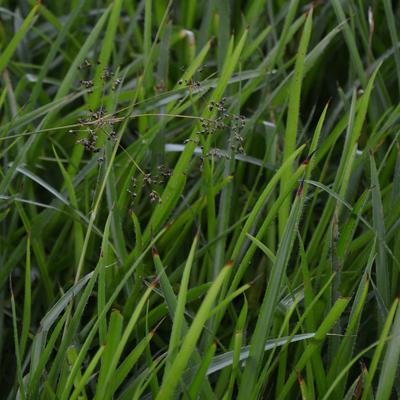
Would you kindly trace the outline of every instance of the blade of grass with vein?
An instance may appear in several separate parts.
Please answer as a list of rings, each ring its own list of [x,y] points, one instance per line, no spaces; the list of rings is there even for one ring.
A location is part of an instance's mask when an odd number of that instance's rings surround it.
[[[198,398],[201,390],[201,386],[203,385],[209,365],[210,364],[215,353],[217,347],[216,343],[212,343],[208,350],[204,353],[202,357],[202,361],[197,372],[196,373],[190,386],[188,389],[188,394],[190,399],[194,399]]]
[[[352,307],[348,325],[346,329],[345,336],[341,342],[335,358],[332,363],[331,369],[329,370],[327,379],[331,383],[336,375],[345,368],[345,366],[349,363],[352,356],[361,319],[361,315],[364,310],[369,287],[369,281],[368,279],[371,267],[375,257],[375,252],[373,248],[370,254],[370,258],[367,267],[356,292]],[[346,380],[346,374],[341,382],[335,390],[335,396],[339,398],[344,396]]]
[[[46,344],[43,343],[43,348],[39,358],[36,364],[36,369],[30,371],[28,379],[27,392],[32,398],[38,397],[39,385],[41,375],[44,373],[45,366],[49,359],[54,349],[55,344],[58,339],[64,325],[67,317],[67,313],[65,313],[59,320],[56,324],[52,333],[51,334],[49,339],[45,338]]]
[[[383,207],[382,203],[379,179],[374,158],[371,154],[370,157],[370,162],[372,194],[373,225],[377,235],[377,251],[376,270],[377,288],[386,306],[388,307],[391,301],[390,284],[390,278],[385,246],[386,234],[385,229]],[[382,323],[385,316],[381,316]]]
[[[246,221],[240,236],[237,241],[235,245],[234,249],[232,253],[232,259],[235,260],[238,256],[247,234],[251,229],[257,217],[261,211],[271,193],[288,168],[292,165],[297,156],[299,156],[303,150],[305,146],[304,145],[296,149],[281,166],[270,180],[265,188],[259,197],[250,214]]]
[[[313,354],[316,351],[320,348],[321,344],[329,331],[341,316],[349,302],[351,298],[339,298],[332,307],[328,314],[317,330],[314,337],[312,342],[305,348],[305,350],[296,364],[294,371],[290,375],[287,381],[280,394],[279,399],[285,399],[292,387],[296,381],[297,375],[304,367],[309,359]]]
[[[71,13],[68,17],[67,21],[60,26],[60,29],[56,39],[52,45],[42,65],[35,84],[32,90],[32,93],[30,97],[27,111],[35,107],[40,94],[42,90],[42,85],[47,73],[49,70],[53,61],[60,49],[61,45],[65,39],[74,23],[76,19],[80,14],[82,10],[82,6],[84,5],[84,0],[80,0],[75,6]],[[58,22],[57,18],[54,20]],[[46,10],[45,6],[43,10]]]
[[[59,167],[64,179],[64,184],[67,190],[69,199],[71,204],[74,209],[78,210],[78,203],[73,183],[70,176],[65,168],[61,162],[59,157],[54,146],[53,147],[53,151],[57,161]],[[83,246],[83,231],[82,227],[80,223],[74,220],[74,226],[73,230],[74,234],[75,254],[75,263],[77,267],[79,259]]]
[[[67,363],[64,364],[59,384],[63,385],[67,377],[67,366],[72,365],[73,365],[77,358],[77,350],[76,346],[72,345],[67,349],[66,353]],[[74,386],[76,390],[78,383],[82,378],[82,374],[80,370],[79,370],[74,380]],[[84,389],[83,387],[81,391],[82,393],[82,397],[85,398],[87,397]]]
[[[354,106],[354,113],[357,108],[357,115],[355,117],[353,131],[348,131],[348,135],[346,141],[346,150],[344,156],[341,158],[335,179],[334,188],[335,191],[341,191],[342,194],[346,193],[348,180],[344,181],[344,177],[350,175],[354,160],[358,140],[361,134],[363,125],[367,114],[369,101],[373,87],[374,82],[378,69],[374,71],[374,72],[369,81],[366,89],[362,97],[359,101],[359,107]],[[331,218],[334,208],[334,204],[332,201],[328,201],[323,212],[318,226],[316,229],[307,252],[307,257],[313,257],[319,244],[320,237],[322,237]]]
[[[89,350],[90,345],[92,342],[99,327],[99,325],[106,316],[106,315],[125,286],[128,280],[132,275],[137,267],[152,247],[163,234],[166,229],[162,229],[149,245],[137,258],[133,264],[124,275],[109,298],[105,306],[101,311],[101,312],[95,320],[81,348],[80,352],[76,361],[72,367],[62,395],[67,396],[72,387],[73,381],[76,374],[77,374],[85,356]],[[97,270],[90,274],[91,278]],[[130,323],[134,322],[131,316]],[[148,288],[152,290],[154,288]],[[80,302],[82,302],[82,298]],[[136,313],[135,318],[136,320]]]
[[[343,379],[345,375],[349,373],[350,368],[366,354],[375,348],[380,342],[375,342],[364,349],[355,356],[340,372],[336,377],[322,399],[323,400],[328,400],[332,394],[339,382]],[[349,398],[353,400],[356,395],[360,399],[362,389],[363,381],[360,384],[361,388],[354,387],[352,391],[350,390],[344,398],[345,400]],[[361,379],[365,379],[368,374],[366,368],[363,363],[361,367],[362,369],[362,374]],[[369,399],[374,399],[370,395]]]
[[[397,30],[395,17],[390,0],[383,0],[384,9],[389,30],[392,43],[394,50],[394,56],[396,64],[397,80],[399,87],[399,94],[400,92],[400,50],[398,46],[399,40]]]
[[[88,109],[96,110],[102,99],[102,81],[103,83],[102,75],[109,66],[109,62],[115,41],[116,32],[118,27],[118,23],[120,18],[120,14],[123,0],[114,0],[111,8],[110,15],[101,48],[97,65],[94,73],[93,84],[93,92],[89,96],[87,102]]]
[[[77,332],[81,317],[84,311],[90,296],[91,296],[98,276],[98,269],[95,269],[88,282],[77,304],[76,309],[68,325],[66,324],[62,342],[61,343],[57,355],[54,359],[47,378],[47,381],[50,387],[57,387],[56,383],[58,375],[61,371],[66,362],[66,353],[68,348]],[[60,394],[63,388],[59,383],[57,390]],[[74,375],[71,379],[75,379]]]
[[[31,305],[32,297],[31,274],[31,245],[30,236],[28,232],[26,247],[26,252],[25,275],[25,279],[24,302],[23,315],[22,324],[20,346],[20,353],[22,357],[24,356],[28,338],[30,328],[32,304]]]
[[[261,250],[262,250],[265,255],[269,258],[272,263],[275,263],[276,261],[276,257],[274,253],[263,243],[255,237],[249,234],[247,234],[247,237]]]
[[[296,335],[292,337],[284,337],[277,339],[271,339],[266,342],[264,346],[264,351],[271,350],[289,343],[293,343],[313,338],[315,335],[315,333],[306,333],[302,334]],[[210,375],[222,369],[232,365],[233,361],[234,351],[229,352],[225,353],[215,356],[213,361],[207,372],[207,375]],[[240,353],[239,360],[243,361],[248,359],[250,351],[250,346],[245,346],[241,348]]]
[[[322,297],[327,292],[330,287],[335,276],[333,273],[327,280],[321,289],[314,298],[298,321],[296,325],[292,330],[290,335],[282,345],[284,352],[291,342],[297,337],[303,336],[296,333],[303,328],[304,321],[306,321],[310,314],[316,311],[318,304]],[[261,392],[261,388],[265,387],[265,383],[272,370],[274,365],[279,359],[275,359],[274,363],[272,362],[274,353],[275,355],[276,348],[274,347],[260,375],[259,381],[256,386],[251,393],[257,393]],[[290,311],[286,313],[284,322],[281,327],[280,334],[281,335],[288,324],[292,314],[296,308],[297,304],[294,303]],[[309,337],[314,337],[316,332],[311,332],[304,335],[312,335]]]
[[[303,183],[301,183],[298,189],[296,197],[292,207],[276,257],[276,261],[272,272],[268,282],[267,287],[260,310],[256,326],[251,339],[250,355],[245,367],[238,396],[238,399],[244,399],[254,386],[258,372],[260,369],[263,356],[263,347],[266,339],[269,335],[273,320],[275,307],[277,303],[286,269],[293,246],[298,224],[302,211],[304,201],[303,196]]]
[[[195,253],[197,248],[199,238],[197,234],[193,241],[183,272],[176,307],[176,311],[173,320],[168,350],[168,361],[175,359],[178,347],[182,336],[184,332],[183,330],[185,322],[184,313],[187,300],[187,295],[189,283],[190,276],[194,260]]]
[[[151,367],[142,374],[139,378],[137,384],[135,388],[134,393],[130,394],[126,393],[126,395],[120,398],[122,400],[138,400],[142,398],[142,395],[147,386],[149,386],[152,380],[156,377],[160,370],[164,365],[164,359],[160,358],[155,360]]]
[[[140,343],[137,344],[116,370],[111,383],[110,382],[111,389],[109,390],[112,396],[118,389],[122,384],[145,350],[154,335],[154,330],[145,336]]]
[[[296,61],[294,73],[290,90],[288,113],[284,139],[283,156],[284,161],[288,159],[291,154],[295,151],[296,146],[301,95],[304,66],[304,62],[311,34],[312,24],[312,17],[313,13],[311,9],[308,15],[305,23],[296,58]],[[282,238],[289,214],[291,200],[289,196],[284,202],[279,212],[279,234]],[[282,176],[280,187],[281,191],[285,191],[287,183],[293,171],[293,167],[290,167]]]
[[[241,62],[244,63],[257,49],[260,46],[264,43],[267,37],[271,32],[272,29],[271,26],[267,26],[249,45],[245,50],[244,48],[243,54],[241,58]]]
[[[17,317],[16,312],[15,300],[12,288],[10,286],[11,298],[12,320],[13,328],[14,346],[16,362],[17,378],[18,385],[19,389],[18,389],[21,399],[24,400],[25,398],[25,389],[23,380],[22,369],[22,362],[20,350],[20,345],[18,337]]]
[[[389,311],[381,332],[378,343],[369,367],[367,376],[365,382],[363,394],[361,400],[365,400],[369,398],[369,394],[371,390],[373,380],[378,367],[378,364],[380,360],[386,343],[389,337],[390,333],[390,328],[392,327],[392,323],[397,311],[400,299],[396,298],[391,307]]]
[[[223,283],[231,269],[231,264],[228,264],[223,268],[218,276],[209,289],[188,331],[183,340],[182,345],[174,360],[164,376],[157,399],[167,400],[173,398],[174,392],[179,382],[181,375],[186,367],[192,354],[195,349],[196,344],[201,334],[204,324],[209,317],[209,314],[216,298]]]
[[[101,346],[94,356],[87,367],[85,371],[80,379],[77,383],[75,388],[70,397],[69,400],[74,400],[78,399],[85,386],[91,377],[101,357],[104,350],[104,346]]]
[[[271,69],[277,64],[282,64],[282,58],[287,41],[288,37],[290,37],[289,32],[290,28],[293,24],[299,4],[299,0],[291,0],[289,4],[288,3],[288,8],[284,22],[284,24],[281,33],[280,31],[280,36],[277,47],[276,52],[273,57],[271,63]]]
[[[346,255],[350,250],[350,244],[351,244],[358,225],[360,221],[360,217],[364,210],[368,200],[369,196],[369,191],[365,191],[359,198],[354,206],[353,210],[345,225],[342,229],[337,246],[337,254],[339,261],[343,264],[345,260]]]
[[[106,377],[108,373],[112,359],[121,339],[123,326],[123,316],[116,310],[111,313],[107,336],[103,349],[104,350],[101,361],[101,365],[97,382],[95,399],[103,398],[105,392],[107,387],[105,385],[106,381]]]
[[[228,305],[232,304],[232,302],[235,298],[239,296],[251,288],[251,284],[246,284],[231,293],[227,294],[225,298],[216,306],[210,314],[210,316],[213,316],[227,309]]]
[[[367,78],[357,46],[355,37],[347,21],[341,2],[338,0],[331,0],[331,3],[335,11],[337,18],[340,23],[344,25],[343,33],[346,41],[352,62],[350,68],[354,68],[360,80],[363,87],[366,87],[367,83]]]
[[[106,290],[107,286],[106,277],[107,275],[106,266],[110,264],[111,258],[109,240],[110,227],[111,223],[112,216],[112,212],[110,212],[107,219],[104,229],[103,235],[103,239],[101,245],[101,255],[98,263],[99,265],[98,290],[98,315],[100,315],[106,304]],[[99,322],[99,339],[101,344],[105,343],[106,334],[107,330],[107,323],[105,318]],[[106,353],[108,353],[108,349],[106,347]]]
[[[400,355],[400,309],[398,306],[392,327],[391,334],[380,373],[379,381],[375,397],[377,399],[387,400],[391,398],[392,394],[392,390],[396,375],[397,375]]]
[[[232,398],[236,377],[240,374],[239,365],[242,346],[244,332],[248,311],[248,304],[246,299],[244,296],[244,303],[241,311],[239,315],[235,329],[235,332],[233,340],[233,350],[232,367],[227,391],[224,398],[228,400],[228,399]]]
[[[35,371],[37,370],[37,366],[40,359],[40,355],[43,351],[48,333],[54,323],[72,300],[93,277],[94,273],[92,272],[84,277],[76,284],[71,287],[54,305],[43,318],[40,323],[40,328],[34,338],[31,353],[31,369]]]
[[[105,368],[107,372],[104,385],[105,391],[101,394],[101,398],[108,399],[112,398],[110,391],[111,387],[111,380],[120,358],[123,351],[135,325],[150,295],[153,290],[153,285],[152,283],[143,295],[140,301],[134,311],[118,343],[115,342],[115,348],[114,352],[110,356],[110,360]],[[68,398],[69,385],[66,385],[66,389],[65,389],[61,398],[63,400]]]
[[[218,68],[221,72],[226,58],[229,45],[229,37],[231,32],[230,21],[230,6],[229,2],[216,2],[216,10],[218,14]]]
[[[7,46],[2,52],[0,56],[0,74],[2,74],[4,70],[7,66],[10,60],[17,48],[19,44],[24,38],[40,8],[40,4],[36,4],[32,9],[24,20],[19,29],[13,37]]]
[[[260,241],[263,236],[273,220],[278,216],[280,208],[283,202],[292,192],[298,185],[300,180],[304,174],[306,166],[302,163],[297,170],[290,178],[287,184],[286,192],[280,193],[279,197],[276,200],[266,216],[261,226],[257,232],[256,238]],[[250,261],[253,256],[255,251],[257,247],[253,242],[245,252],[241,260],[236,273],[233,279],[229,290],[231,291],[235,290],[238,286],[242,278],[248,267]],[[244,230],[246,227],[246,225],[242,232],[246,232]],[[258,217],[256,214],[254,217]]]
[[[187,260],[182,278],[180,290],[177,300],[160,258],[156,249],[153,246],[152,253],[154,262],[167,305],[168,310],[173,323],[167,357],[166,364],[169,365],[171,361],[176,357],[176,353],[182,336],[186,334],[188,330],[188,326],[184,317],[187,291],[191,270],[198,241],[198,237],[196,235]],[[203,380],[202,392],[205,397],[209,398],[212,394],[211,388],[206,381]],[[194,353],[194,360],[198,362],[202,359],[196,350]]]
[[[166,271],[163,265],[158,252],[154,246],[152,252],[153,259],[156,271],[160,281],[160,285],[172,320],[175,318],[175,314],[177,305],[177,300],[174,292],[172,288],[171,284],[168,279]]]

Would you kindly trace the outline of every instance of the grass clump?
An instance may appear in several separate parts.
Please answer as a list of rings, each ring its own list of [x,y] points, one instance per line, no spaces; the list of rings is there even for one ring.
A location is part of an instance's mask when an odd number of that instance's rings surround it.
[[[79,0],[70,2],[4,1],[1,8],[0,52],[0,225],[0,385],[6,399],[245,399],[249,398],[304,399],[389,399],[399,397],[400,383],[398,379],[400,323],[399,294],[400,241],[399,60],[397,22],[400,10],[395,2],[337,1],[322,2],[237,0],[232,2],[143,0],[134,2]]]

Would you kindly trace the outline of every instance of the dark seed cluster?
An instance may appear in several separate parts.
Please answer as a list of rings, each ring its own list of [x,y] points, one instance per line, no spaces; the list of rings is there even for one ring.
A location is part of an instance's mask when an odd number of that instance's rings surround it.
[[[162,201],[161,197],[160,196],[157,192],[158,191],[152,190],[149,194],[149,198],[151,203],[158,202],[156,203],[161,203]]]
[[[93,80],[80,80],[80,85],[86,88],[87,90],[88,88],[88,92],[91,93],[93,92],[93,87],[94,85]]]
[[[86,151],[96,153],[100,151],[100,148],[96,146],[97,141],[97,137],[96,133],[93,129],[87,128],[88,133],[88,137],[86,138],[80,139],[75,143],[83,145]]]
[[[230,148],[224,150],[214,147],[206,151],[200,146],[202,153],[200,157],[201,163],[200,168],[201,170],[205,158],[220,159],[230,159],[232,152],[244,153],[244,139],[241,133],[246,121],[244,116],[230,113],[227,106],[227,100],[224,96],[220,101],[212,101],[206,106],[212,117],[200,119],[200,129],[194,137],[187,139],[184,143],[193,142],[196,146],[200,144],[203,137],[224,132],[230,132],[228,143]],[[78,123],[86,134],[84,138],[80,138],[76,143],[82,145],[87,152],[98,153],[101,149],[98,144],[98,136],[101,132],[106,135],[108,141],[117,142],[117,133],[113,125],[119,121],[114,115],[106,115],[105,110],[101,107],[96,110],[89,110],[87,116],[79,119]],[[162,199],[158,191],[160,186],[166,182],[171,175],[171,170],[165,165],[159,165],[156,171],[145,172],[139,168],[141,173],[140,182],[141,192],[146,192],[150,203],[161,203]],[[107,67],[103,69],[100,78],[104,83],[110,83],[113,91],[121,83],[120,79],[116,78],[113,70]],[[199,90],[201,86],[200,82],[191,78],[178,81],[178,85],[184,85],[189,88],[191,92]],[[136,178],[133,178],[127,191],[132,197],[132,206],[138,192]],[[80,85],[92,92],[94,87],[94,80],[89,78],[80,80]],[[83,71],[89,71],[93,63],[86,58],[79,69]],[[165,90],[165,83],[161,80],[155,87],[156,93]],[[100,163],[104,157],[100,156]],[[71,130],[74,135],[77,131]]]
[[[137,181],[135,177],[132,177],[131,180],[130,188],[127,189],[127,191],[134,199],[137,195],[136,190],[137,185]]]
[[[78,66],[78,69],[81,70],[87,69],[91,68],[92,64],[89,59],[86,58],[80,66]]]
[[[107,82],[111,80],[113,78],[114,74],[115,73],[111,70],[112,69],[107,67],[106,69],[105,67],[102,73],[101,78],[102,80]]]
[[[191,78],[188,80],[182,80],[182,79],[178,81],[178,84],[181,85],[185,84],[185,86],[189,87],[189,89],[193,92],[198,91],[201,87],[201,86],[200,82]]]
[[[231,139],[229,139],[231,148],[239,153],[244,154],[244,138],[240,133],[241,129],[244,127],[245,123],[245,118],[242,116],[234,116],[233,123],[232,121],[231,127],[233,135]]]
[[[76,143],[83,145],[86,151],[91,152],[98,152],[101,150],[97,146],[98,135],[100,131],[107,135],[107,139],[115,142],[117,138],[117,134],[114,128],[114,124],[118,121],[112,116],[107,116],[102,106],[96,110],[89,110],[87,117],[81,118],[78,120],[78,124],[82,127],[79,131],[85,131],[87,134],[85,138],[79,139]],[[90,59],[85,59],[78,69],[83,71],[89,78],[80,80],[79,84],[88,90],[89,94],[93,92],[94,82],[90,77],[93,73],[92,68],[93,64],[100,65],[99,61],[93,63]],[[120,84],[121,80],[114,77],[115,74],[111,68],[107,67],[103,69],[100,78],[104,83],[108,82],[112,83],[111,89],[114,90]],[[71,130],[70,133],[76,133],[76,131]],[[102,161],[101,157],[98,161]]]
[[[158,173],[157,177],[158,181],[158,183],[162,184],[163,183],[172,175],[172,171],[171,170],[168,166],[164,165],[161,165],[157,167]]]
[[[77,123],[83,128],[78,131],[85,131],[87,135],[83,138],[76,141],[77,144],[82,144],[87,152],[98,153],[101,149],[97,145],[98,134],[100,130],[107,135],[107,139],[115,142],[117,138],[117,134],[114,128],[115,119],[113,119],[110,117],[106,116],[104,109],[101,106],[97,111],[89,110],[88,116],[85,118],[80,118]],[[70,130],[69,133],[74,134],[78,132],[74,130]],[[108,129],[104,128],[108,127]]]
[[[207,152],[205,156],[208,157],[212,158],[214,157],[218,159],[223,159],[221,158],[229,159],[231,159],[230,158],[229,154],[225,151],[220,149],[214,148],[212,148]]]
[[[103,149],[98,145],[98,139],[100,134],[105,134],[108,140],[116,142],[118,137],[115,125],[120,120],[113,115],[107,115],[104,108],[101,107],[95,110],[89,110],[85,116],[78,119],[78,125],[80,125],[80,129],[71,129],[69,132],[74,135],[84,131],[84,137],[79,138],[76,143],[83,146],[86,152],[91,153],[101,153],[98,158],[99,163],[103,161],[104,153]],[[140,180],[142,189],[147,195],[150,203],[161,203],[161,198],[158,187],[166,182],[173,172],[165,165],[159,165],[155,171],[151,172],[145,172],[140,169],[141,175]],[[93,92],[94,84],[94,80],[89,76],[92,71],[91,69],[94,63],[86,58],[83,63],[77,68],[85,74],[85,78],[80,80],[79,84],[88,90],[89,93]],[[116,78],[113,70],[107,67],[103,69],[100,78],[104,83],[111,83],[111,90],[115,90],[121,82],[120,78]],[[133,177],[127,190],[131,198],[131,206],[133,206],[134,200],[138,195],[137,184],[137,178]],[[166,85],[161,81],[156,88],[157,91],[163,91]],[[187,81],[186,84],[192,87],[198,87],[197,83],[192,81]]]
[[[231,133],[228,141],[229,147],[231,151],[227,151],[216,148],[214,148],[205,152],[203,146],[199,146],[203,153],[200,157],[200,170],[202,170],[203,164],[205,158],[230,159],[230,152],[244,154],[244,138],[241,134],[241,130],[245,127],[246,119],[243,115],[236,115],[228,112],[226,104],[228,100],[224,97],[219,102],[211,101],[207,106],[207,108],[210,113],[214,112],[215,117],[209,118],[201,118],[200,121],[201,130],[196,132],[196,136],[184,140],[184,145],[192,141],[197,147],[201,142],[201,138],[211,135],[215,136],[216,134],[228,131]]]
[[[246,120],[244,116],[232,114],[227,111],[226,102],[226,98],[222,98],[220,102],[211,101],[207,108],[211,112],[216,111],[217,116],[213,119],[202,119],[201,124],[202,130],[197,133],[200,135],[208,135],[217,133],[219,131],[226,129],[231,129],[232,135],[229,141],[231,149],[236,152],[244,153],[244,139],[239,132],[245,127]]]
[[[161,197],[158,192],[155,188],[156,185],[160,185],[164,183],[171,176],[172,172],[166,165],[161,165],[157,167],[157,173],[145,172],[143,174],[143,186],[148,189],[148,197],[151,203],[161,203]],[[130,187],[128,191],[134,199],[137,195],[136,190],[137,182],[136,178],[133,177],[131,183]]]
[[[121,79],[117,78],[113,81],[113,84],[111,88],[114,92],[120,84],[121,83]]]
[[[111,90],[115,90],[121,82],[121,78],[115,78],[115,74],[113,70],[109,67],[105,67],[101,73],[100,78],[104,83],[111,82]],[[80,85],[87,89],[89,93],[93,92],[94,83],[93,79],[81,79],[79,82]],[[82,64],[77,68],[82,71],[89,71],[89,75],[92,74],[91,67],[92,69],[93,63],[89,59],[85,59]],[[100,65],[99,60],[94,64]],[[87,75],[87,72],[84,74]]]

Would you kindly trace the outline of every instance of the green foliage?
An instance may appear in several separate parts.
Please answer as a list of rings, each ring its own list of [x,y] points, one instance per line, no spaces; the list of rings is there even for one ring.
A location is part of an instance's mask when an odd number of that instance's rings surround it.
[[[399,291],[400,247],[400,187],[399,98],[400,94],[399,5],[391,0],[312,1],[212,0],[80,0],[48,2],[4,0],[0,8],[0,388],[4,399],[260,399],[387,399],[399,397],[400,324]]]

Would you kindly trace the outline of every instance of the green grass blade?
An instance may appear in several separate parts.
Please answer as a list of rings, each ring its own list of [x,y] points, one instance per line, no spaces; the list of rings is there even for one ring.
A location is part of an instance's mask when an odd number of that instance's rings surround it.
[[[266,339],[270,331],[273,319],[275,307],[277,303],[283,279],[289,259],[293,247],[298,223],[302,212],[303,202],[303,183],[301,183],[297,193],[296,198],[286,225],[284,234],[277,253],[272,274],[269,280],[257,321],[251,342],[250,355],[250,359],[246,364],[238,396],[239,400],[245,398],[246,394],[250,392],[254,385],[256,376],[260,368],[262,360],[263,354],[262,350]]]
[[[305,23],[296,59],[296,63],[294,73],[290,90],[290,94],[288,110],[288,115],[285,132],[283,154],[283,160],[287,160],[291,154],[295,151],[296,147],[299,115],[300,109],[300,103],[304,70],[304,63],[312,28],[312,17],[313,13],[311,9],[308,15]],[[287,198],[282,205],[279,214],[279,234],[282,237],[289,213],[291,199]],[[283,174],[281,182],[281,191],[285,191],[287,182],[294,169],[290,168]]]
[[[89,96],[87,103],[89,109],[96,110],[102,100],[102,92],[105,82],[102,76],[106,70],[106,69],[110,67],[110,59],[114,44],[120,16],[123,0],[114,0],[112,5],[104,39],[103,40],[97,66],[96,67],[93,80],[93,91]]]
[[[22,362],[20,350],[20,345],[18,337],[17,317],[16,310],[15,301],[13,292],[11,287],[11,299],[12,317],[13,329],[14,345],[16,362],[17,378],[19,389],[18,389],[21,399],[26,399],[22,371]]]
[[[74,390],[71,395],[70,400],[75,400],[79,398],[80,394],[84,388],[90,378],[100,359],[104,350],[104,347],[100,347],[87,367],[81,378],[78,382]]]
[[[201,334],[204,324],[209,317],[209,314],[220,289],[227,275],[230,272],[231,266],[230,264],[223,268],[218,276],[209,289],[188,331],[183,340],[182,346],[173,361],[169,370],[167,370],[158,394],[156,399],[168,399],[173,398],[176,387],[178,384],[182,373],[187,365],[192,354],[195,349],[196,344]]]
[[[105,399],[112,398],[112,394],[110,392],[111,387],[111,383],[114,373],[123,351],[135,326],[144,307],[155,285],[156,284],[152,283],[143,295],[133,313],[115,349],[107,366],[107,373],[104,386],[106,388],[106,394],[102,393]]]
[[[378,174],[373,156],[371,154],[370,160],[372,195],[373,225],[376,231],[377,237],[377,253],[376,270],[377,288],[387,308],[391,301],[390,284],[390,278],[385,246],[386,236],[382,200]]]
[[[32,9],[24,20],[19,29],[8,44],[6,48],[2,52],[0,56],[0,74],[2,74],[4,70],[7,66],[10,60],[17,48],[19,44],[24,38],[32,23],[40,7],[40,4],[36,4]]]
[[[339,298],[335,303],[322,323],[319,327],[316,332],[312,343],[306,348],[304,353],[301,356],[295,367],[295,369],[290,375],[285,385],[280,393],[279,399],[284,399],[288,394],[290,390],[295,382],[297,378],[297,373],[301,371],[306,364],[308,360],[319,347],[329,331],[336,322],[341,315],[348,304],[350,300],[349,298]]]
[[[391,332],[391,336],[388,343],[380,374],[380,377],[377,390],[375,396],[376,399],[381,399],[383,400],[390,399],[392,395],[392,390],[396,375],[396,371],[398,371],[398,366],[400,355],[400,308],[397,306],[397,311],[394,320]]]
[[[389,337],[389,332],[398,307],[399,301],[396,297],[389,311],[381,332],[378,343],[369,367],[368,372],[366,379],[363,393],[362,400],[368,399],[374,377],[377,370],[379,361],[382,355],[384,347]],[[388,378],[392,375],[390,374]]]
[[[20,346],[20,353],[22,357],[25,352],[27,342],[31,323],[32,297],[31,274],[31,243],[29,234],[28,234],[26,246],[26,253],[25,276],[24,304],[21,335]]]
[[[105,384],[106,382],[106,377],[108,373],[113,356],[121,339],[123,324],[123,318],[121,314],[117,311],[113,311],[111,314],[107,337],[103,349],[104,350],[101,361],[101,366],[97,383],[95,399],[103,398],[106,388]]]
[[[207,370],[212,359],[215,353],[217,347],[215,343],[212,344],[202,357],[202,361],[196,374],[189,388],[188,393],[190,399],[198,398],[202,386],[206,375]]]
[[[187,294],[189,282],[190,275],[194,260],[195,253],[197,248],[199,238],[197,234],[193,241],[188,258],[187,259],[183,273],[179,292],[176,307],[176,311],[174,316],[170,339],[169,343],[168,354],[168,358],[171,360],[175,358],[178,347],[183,333],[183,329],[185,322],[184,315],[187,298]]]

